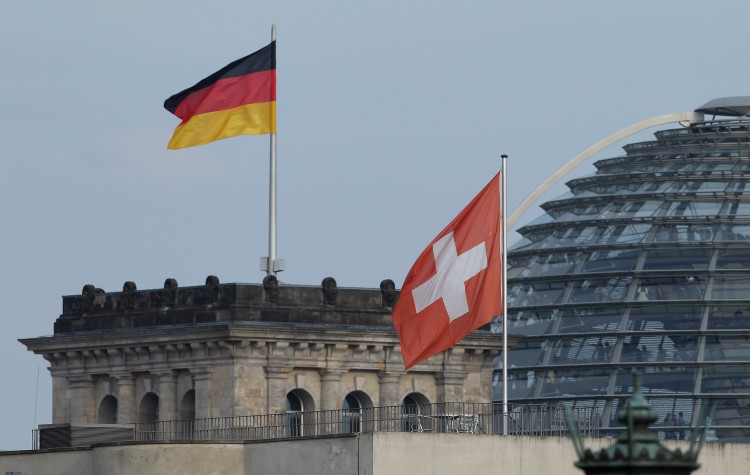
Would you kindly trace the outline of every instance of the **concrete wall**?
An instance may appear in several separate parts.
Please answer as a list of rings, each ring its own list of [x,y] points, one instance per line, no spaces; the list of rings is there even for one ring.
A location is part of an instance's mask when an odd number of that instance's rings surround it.
[[[245,446],[241,444],[141,444],[143,445],[101,446],[90,449],[80,449],[39,453],[0,453],[0,473],[19,472],[25,475],[148,475],[193,473],[204,475],[234,475],[243,473],[245,458]]]
[[[318,474],[357,475],[369,475],[373,473],[363,467],[360,461],[360,454],[364,451],[359,447],[363,441],[366,446],[364,452],[369,453],[372,447],[370,438],[365,442],[361,436],[312,439],[292,441],[281,441],[269,443],[255,443],[246,445],[246,456],[245,475],[311,475]]]
[[[0,472],[20,472],[26,475],[124,475],[128,474],[157,475],[193,473],[205,475],[241,474],[248,475],[423,475],[458,474],[486,475],[501,473],[512,475],[580,475],[584,473],[573,466],[575,455],[570,439],[564,438],[517,437],[416,433],[376,433],[339,437],[254,443],[218,444],[153,444],[98,446],[94,448],[51,452],[30,452],[0,453]],[[750,472],[750,444],[726,444],[712,443],[705,446],[699,458],[702,467],[694,475],[745,475]],[[585,446],[595,451],[612,444],[611,439],[585,440]],[[679,444],[673,441],[670,445],[673,449]]]

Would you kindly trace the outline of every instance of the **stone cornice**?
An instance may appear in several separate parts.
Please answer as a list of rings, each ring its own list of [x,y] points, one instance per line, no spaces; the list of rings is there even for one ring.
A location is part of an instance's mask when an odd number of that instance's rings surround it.
[[[253,361],[260,364],[270,361],[278,361],[291,366],[313,368],[344,368],[348,370],[384,370],[404,371],[397,335],[394,330],[380,327],[349,327],[326,325],[298,325],[240,322],[114,330],[110,331],[72,333],[21,340],[31,351],[43,355],[50,362],[54,373],[74,371],[85,367],[90,372],[105,373],[114,368],[129,368],[136,371],[150,371],[173,366],[192,367],[210,361],[214,364],[231,364],[239,360]],[[476,371],[490,364],[500,352],[501,338],[488,332],[474,332],[448,352],[433,357],[415,367],[411,372],[432,372],[452,369],[463,371],[470,369]]]

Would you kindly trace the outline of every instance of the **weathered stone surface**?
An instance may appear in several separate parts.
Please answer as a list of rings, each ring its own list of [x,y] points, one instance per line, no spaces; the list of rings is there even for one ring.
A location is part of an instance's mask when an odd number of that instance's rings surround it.
[[[486,331],[474,332],[453,349],[433,357],[405,373],[397,335],[391,323],[392,290],[389,283],[378,289],[339,288],[326,279],[321,287],[277,285],[221,284],[211,275],[204,286],[180,287],[168,278],[163,289],[137,291],[135,285],[127,282],[122,293],[98,293],[94,286],[86,286],[81,296],[63,296],[63,314],[56,320],[54,336],[21,340],[30,350],[47,358],[53,378],[53,423],[97,423],[103,398],[117,398],[117,421],[121,423],[142,421],[149,416],[168,421],[186,413],[196,418],[251,415],[286,411],[287,396],[291,391],[304,401],[305,410],[340,409],[347,394],[355,394],[363,406],[399,405],[407,395],[416,394],[425,402],[490,402],[493,361],[501,350],[501,339]]]

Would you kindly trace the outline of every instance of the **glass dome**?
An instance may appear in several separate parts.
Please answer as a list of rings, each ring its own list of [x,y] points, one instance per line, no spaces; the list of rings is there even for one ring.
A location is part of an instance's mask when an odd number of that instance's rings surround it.
[[[624,146],[625,155],[595,162],[596,173],[567,182],[570,192],[542,205],[546,215],[519,229],[522,239],[508,252],[508,333],[525,337],[508,353],[508,396],[511,403],[561,403],[595,409],[605,430],[621,427],[616,414],[632,390],[632,370],[643,373],[643,392],[659,415],[657,425],[678,427],[659,431],[663,438],[685,438],[703,408],[716,401],[713,436],[721,440],[750,441],[750,120],[743,117],[697,123],[687,127],[655,132],[655,140]],[[499,370],[495,377],[495,400],[502,400],[503,389]]]

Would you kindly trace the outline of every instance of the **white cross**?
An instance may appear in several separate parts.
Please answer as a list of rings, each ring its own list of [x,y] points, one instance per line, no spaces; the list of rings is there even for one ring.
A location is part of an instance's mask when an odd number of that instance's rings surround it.
[[[436,268],[436,274],[420,285],[413,289],[412,293],[416,308],[418,313],[437,300],[442,299],[448,314],[450,322],[466,314],[469,310],[464,283],[487,267],[486,246],[484,242],[458,256],[452,232],[450,232],[432,245]]]

